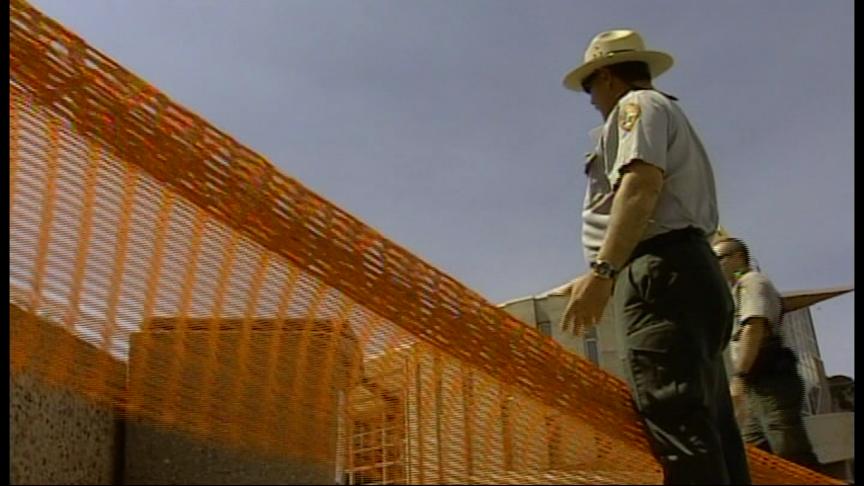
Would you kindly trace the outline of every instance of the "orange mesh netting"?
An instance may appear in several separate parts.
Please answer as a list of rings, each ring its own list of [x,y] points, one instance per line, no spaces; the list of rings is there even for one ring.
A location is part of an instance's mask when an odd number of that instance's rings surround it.
[[[13,0],[10,9],[10,276],[12,313],[23,315],[12,328],[12,371],[29,373],[128,415],[195,438],[264,455],[338,461],[353,482],[634,483],[655,483],[661,479],[625,384],[525,325],[279,171],[271,163],[179,105],[23,1]],[[751,469],[756,483],[829,484],[833,480],[751,448]],[[82,352],[70,340],[87,342],[96,352]]]

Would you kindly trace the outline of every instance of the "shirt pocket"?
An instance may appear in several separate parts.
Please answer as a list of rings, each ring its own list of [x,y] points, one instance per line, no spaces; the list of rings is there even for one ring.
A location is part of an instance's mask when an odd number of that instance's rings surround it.
[[[603,157],[596,152],[591,152],[586,157],[585,170],[588,180],[588,184],[583,209],[587,210],[598,207],[604,201],[611,191],[611,186],[605,172]]]

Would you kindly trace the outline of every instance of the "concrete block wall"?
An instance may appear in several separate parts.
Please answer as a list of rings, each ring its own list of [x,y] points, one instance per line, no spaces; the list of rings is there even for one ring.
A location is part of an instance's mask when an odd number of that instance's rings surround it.
[[[294,448],[323,447],[332,451],[333,460],[315,463],[300,457],[262,457],[230,448],[211,440],[200,439],[171,428],[160,427],[150,422],[134,418],[123,418],[110,407],[92,402],[70,389],[49,385],[38,373],[39,366],[23,367],[18,363],[10,374],[11,484],[333,484],[337,483],[336,456],[337,429],[328,426],[315,445],[305,440]],[[61,328],[10,304],[10,319],[13,348],[24,343],[42,348],[28,351],[33,360],[37,360],[51,349],[63,349],[78,360],[106,359],[100,351],[67,333]],[[332,381],[342,391],[351,385],[345,380],[350,362],[360,359],[359,352],[348,338],[347,347],[340,355],[347,360],[340,376]],[[111,382],[127,385],[127,363],[110,362]],[[170,336],[171,332],[149,337],[151,343]],[[151,354],[165,352],[170,351],[170,346],[156,346]],[[286,428],[285,443],[292,441],[292,431]],[[70,379],[75,380],[77,371],[72,370]],[[333,418],[338,413],[334,402]],[[266,339],[257,339],[257,343],[266,343]],[[132,392],[139,385],[132,383]]]
[[[314,463],[301,459],[281,458],[277,459],[261,457],[251,453],[237,450],[204,440],[200,440],[185,434],[137,420],[127,422],[125,461],[123,471],[122,484],[153,484],[157,485],[176,484],[227,485],[235,484],[312,485],[335,483],[335,468],[332,463]]]
[[[99,405],[68,389],[50,385],[37,374],[20,370],[10,374],[10,440],[11,484],[114,484],[118,476],[119,457],[118,417],[111,408]],[[13,344],[22,342],[22,337],[38,333],[43,339],[83,357],[92,356],[99,351],[55,326],[37,318],[14,305],[10,305],[10,326]],[[33,359],[41,359],[37,354]]]
[[[175,427],[165,428],[134,420],[127,421],[124,478],[126,484],[332,484],[337,482],[337,450],[339,395],[347,391],[352,368],[359,365],[360,350],[346,325],[330,361],[326,347],[335,329],[328,321],[315,321],[315,333],[306,337],[308,348],[319,352],[302,353],[301,329],[307,320],[287,320],[280,324],[274,320],[258,319],[251,323],[253,337],[244,338],[242,319],[223,319],[216,337],[206,330],[210,323],[208,319],[186,319],[184,331],[175,331],[176,322],[169,318],[160,318],[145,325],[144,331],[132,334],[130,341],[128,399],[146,409],[157,409],[164,401],[171,401],[180,410]],[[222,407],[214,406],[212,399],[231,395],[236,415],[231,417],[237,427],[248,431],[265,426],[269,438],[281,441],[286,452],[277,457],[263,457],[249,449],[241,450],[215,440],[202,440],[180,431],[197,423],[211,424],[217,438],[231,433]],[[268,359],[255,359],[241,364],[235,344],[245,340],[247,356],[267,357],[275,342],[280,344],[275,373],[281,380],[268,383]],[[174,396],[167,397],[164,379],[175,365],[184,370]],[[209,372],[196,361],[215,345],[219,351],[219,367]],[[261,409],[262,392],[268,390],[275,406]],[[295,387],[293,377],[299,371],[306,373]],[[185,352],[179,356],[175,350],[181,338]],[[209,394],[197,388],[206,381],[210,383]],[[357,380],[362,375],[354,369]]]
[[[67,390],[47,385],[39,379],[27,374],[20,374],[10,377],[11,484],[113,484],[117,478],[118,456],[117,418],[112,411],[96,405]]]

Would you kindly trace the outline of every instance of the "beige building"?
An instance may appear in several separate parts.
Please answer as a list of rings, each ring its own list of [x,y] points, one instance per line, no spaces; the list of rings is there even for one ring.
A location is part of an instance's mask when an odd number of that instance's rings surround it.
[[[795,351],[799,359],[799,370],[804,380],[807,397],[804,404],[805,423],[818,458],[837,477],[853,480],[852,467],[854,463],[853,430],[854,412],[835,404],[832,398],[832,388],[826,375],[820,354],[810,307],[817,303],[853,291],[852,287],[833,288],[796,291],[783,293],[785,340],[787,345]],[[620,339],[611,323],[611,306],[607,306],[601,321],[585,335],[580,337],[562,333],[557,324],[567,302],[567,296],[554,294],[551,290],[538,295],[518,298],[499,305],[509,313],[556,340],[568,350],[585,357],[607,371],[623,379],[622,357],[618,353]],[[841,379],[835,379],[834,396],[847,396],[850,385]]]

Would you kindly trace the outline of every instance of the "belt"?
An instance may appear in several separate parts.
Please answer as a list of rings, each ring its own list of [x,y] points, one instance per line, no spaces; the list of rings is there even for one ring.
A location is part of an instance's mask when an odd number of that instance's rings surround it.
[[[652,254],[674,245],[689,241],[699,241],[706,242],[706,236],[704,232],[694,227],[687,227],[682,229],[674,230],[654,236],[637,244],[628,261],[628,264],[637,258],[646,254]]]

